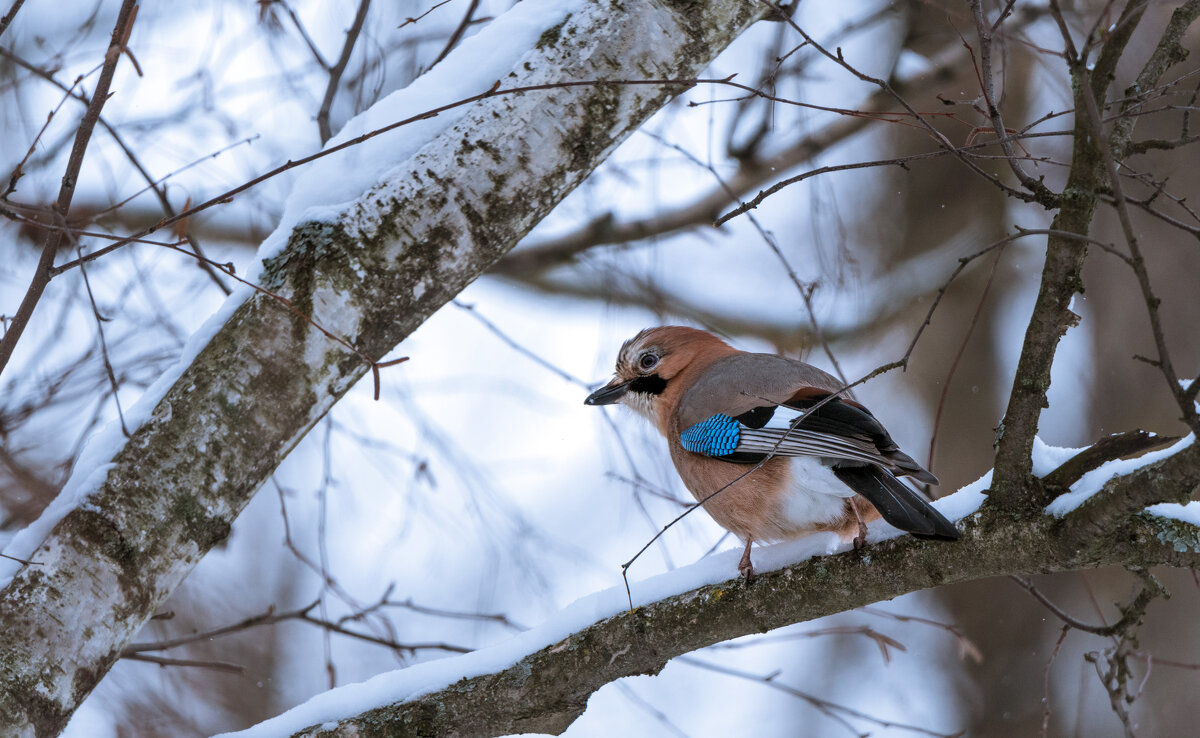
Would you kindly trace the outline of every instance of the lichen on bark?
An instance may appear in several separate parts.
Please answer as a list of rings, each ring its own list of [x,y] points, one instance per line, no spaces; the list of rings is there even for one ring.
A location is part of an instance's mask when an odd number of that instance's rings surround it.
[[[231,522],[282,459],[371,365],[511,248],[629,134],[682,87],[603,84],[488,97],[332,220],[297,225],[282,252],[264,264],[260,282],[274,296],[256,293],[236,308],[115,457],[100,488],[60,521],[34,555],[40,566],[25,566],[0,594],[0,623],[6,636],[0,650],[0,734],[27,735],[56,733],[131,638],[211,546],[227,534]],[[504,79],[514,85],[638,78],[640,68],[652,79],[694,75],[764,9],[740,0],[717,0],[688,9],[689,26],[677,25],[684,16],[653,0],[627,1],[619,13],[604,3],[585,3]],[[353,352],[315,329],[308,318],[352,344]],[[524,121],[522,135],[514,137],[506,121]]]

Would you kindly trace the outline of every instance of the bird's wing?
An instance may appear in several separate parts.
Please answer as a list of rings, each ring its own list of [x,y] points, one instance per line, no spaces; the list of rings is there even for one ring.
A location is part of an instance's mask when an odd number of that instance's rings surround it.
[[[837,392],[843,385],[836,378],[817,368],[802,362],[773,355],[738,352],[718,360],[708,367],[682,396],[676,414],[680,428],[686,428],[716,414],[737,417],[765,405],[774,406],[787,403],[797,392],[808,390],[826,393]]]
[[[936,478],[899,449],[886,430],[865,407],[850,399],[827,397],[842,386],[836,379],[818,369],[797,361],[764,354],[739,354],[717,362],[682,398],[679,412],[680,442],[685,450],[738,463],[756,463],[771,456],[813,456],[856,465],[875,465],[899,476],[909,475],[920,481],[936,485]]]

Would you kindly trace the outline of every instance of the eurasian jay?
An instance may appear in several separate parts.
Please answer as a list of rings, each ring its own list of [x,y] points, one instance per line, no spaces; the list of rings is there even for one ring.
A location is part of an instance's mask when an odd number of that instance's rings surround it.
[[[960,533],[926,498],[896,477],[909,476],[922,483],[937,484],[937,478],[900,449],[877,419],[848,393],[835,377],[807,363],[775,355],[739,351],[707,332],[675,325],[645,329],[623,344],[616,362],[615,378],[585,399],[587,405],[622,403],[650,420],[668,440],[671,459],[686,486],[716,522],[746,542],[739,570],[748,580],[754,576],[749,552],[754,541],[764,543],[796,538],[815,531],[834,531],[860,548],[865,538],[865,521],[879,517],[921,539],[956,540]]]

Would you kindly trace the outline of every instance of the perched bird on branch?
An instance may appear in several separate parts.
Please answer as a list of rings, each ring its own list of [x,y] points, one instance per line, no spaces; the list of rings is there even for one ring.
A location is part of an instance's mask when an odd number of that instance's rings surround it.
[[[889,523],[920,538],[954,540],[960,536],[956,527],[931,506],[927,498],[898,479],[906,475],[921,483],[937,484],[937,478],[900,450],[877,419],[845,390],[842,382],[814,366],[780,356],[739,351],[707,332],[680,326],[647,328],[623,344],[616,362],[615,378],[585,399],[587,405],[624,404],[650,420],[667,439],[672,460],[685,485],[716,522],[746,542],[738,571],[752,579],[751,545],[795,538],[817,531],[834,531],[860,548],[865,539],[865,522],[881,516]]]

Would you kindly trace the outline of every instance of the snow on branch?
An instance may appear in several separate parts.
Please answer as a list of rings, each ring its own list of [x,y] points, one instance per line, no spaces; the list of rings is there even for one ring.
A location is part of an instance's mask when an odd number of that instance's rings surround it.
[[[1097,488],[1095,499],[1127,498],[1102,529],[1089,516],[1014,518],[984,495],[992,473],[934,504],[965,531],[949,553],[944,544],[914,539],[878,520],[869,526],[868,546],[858,551],[832,534],[819,534],[765,548],[756,558],[762,573],[750,586],[736,576],[737,551],[725,552],[632,585],[634,610],[628,608],[622,586],[581,598],[542,625],[486,650],[411,666],[326,692],[275,718],[224,738],[280,738],[284,736],[437,735],[499,735],[528,732],[559,733],[584,711],[589,694],[617,678],[659,672],[671,658],[726,640],[826,616],[929,587],[999,575],[1063,571],[1102,566],[1200,565],[1200,503],[1152,510],[1153,515],[1139,514],[1146,500],[1185,500],[1200,482],[1200,453],[1193,444],[1181,442],[1167,450],[1116,463],[1122,470]],[[1038,443],[1033,467],[1045,474],[1076,455]]]
[[[0,598],[0,734],[57,734],[148,618],[210,548],[228,535],[235,517],[292,448],[349,388],[425,319],[500,258],[603,160],[614,147],[663,105],[768,8],[741,0],[698,3],[631,0],[618,4],[555,0],[527,0],[446,57],[423,82],[382,102],[330,141],[329,154],[300,180],[278,231],[264,243],[258,285],[238,290],[190,343],[180,364],[152,387],[137,406],[128,441],[117,431],[105,432],[91,447],[60,500],[8,552],[30,563],[9,567]],[[228,194],[237,195],[265,175]]]

